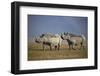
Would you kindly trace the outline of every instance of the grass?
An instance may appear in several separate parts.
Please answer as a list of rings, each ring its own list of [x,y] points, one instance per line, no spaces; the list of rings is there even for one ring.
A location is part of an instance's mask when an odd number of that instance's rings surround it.
[[[64,43],[60,48],[60,50],[54,50],[54,47],[53,50],[50,50],[48,46],[46,46],[45,52],[42,48],[42,45],[41,44],[33,43],[29,43],[28,46],[28,59],[29,61],[34,60],[48,60],[61,59],[73,59],[86,58],[88,57],[88,52],[86,48],[84,49],[80,49],[80,51],[77,47],[76,50],[71,49],[71,50],[68,49],[68,45],[64,45]]]

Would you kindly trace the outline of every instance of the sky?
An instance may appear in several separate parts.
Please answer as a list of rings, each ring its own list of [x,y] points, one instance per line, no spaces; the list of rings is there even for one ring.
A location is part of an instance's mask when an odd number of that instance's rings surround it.
[[[71,33],[80,35],[81,33],[85,35],[87,38],[87,34],[88,28],[87,29],[88,25],[88,18],[87,17],[83,17],[71,16],[58,16],[44,15],[28,15],[28,38],[35,37],[33,36],[38,36],[44,33],[50,33],[54,34],[66,32],[71,32]]]

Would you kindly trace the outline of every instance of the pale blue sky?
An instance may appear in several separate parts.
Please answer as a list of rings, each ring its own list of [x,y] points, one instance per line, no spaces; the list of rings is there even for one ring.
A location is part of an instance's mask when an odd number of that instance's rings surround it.
[[[75,34],[78,34],[83,33],[87,38],[87,31],[88,27],[87,29],[88,23],[88,18],[86,17],[82,17],[68,16],[57,16],[43,15],[28,15],[28,37],[31,38],[31,37],[40,35],[44,33],[51,33],[55,34],[65,32],[71,32]]]

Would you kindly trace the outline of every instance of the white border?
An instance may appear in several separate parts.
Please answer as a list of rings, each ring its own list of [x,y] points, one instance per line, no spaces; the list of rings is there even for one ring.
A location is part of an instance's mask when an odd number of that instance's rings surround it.
[[[90,10],[83,10],[63,9],[51,8],[35,7],[28,7],[22,6],[24,7],[20,7],[20,70],[38,69],[50,68],[54,68],[69,67],[87,66],[93,66],[94,64],[94,11]],[[51,15],[66,16],[77,16],[88,17],[88,58],[86,59],[70,59],[56,60],[52,60],[36,61],[27,61],[28,57],[27,59],[28,55],[27,57],[27,16],[28,14],[39,15]]]

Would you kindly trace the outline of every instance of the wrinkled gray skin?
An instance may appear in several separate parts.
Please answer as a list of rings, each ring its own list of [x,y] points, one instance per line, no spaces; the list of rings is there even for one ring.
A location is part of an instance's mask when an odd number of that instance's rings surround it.
[[[68,33],[62,33],[61,35],[62,39],[67,41],[69,46],[69,49],[76,49],[74,47],[78,45],[80,45],[80,49],[79,47],[80,50],[83,46],[84,49],[84,43],[86,40],[84,35],[82,34],[78,36],[79,35],[75,35],[67,32]],[[77,39],[75,39],[76,36]]]
[[[49,46],[50,48],[51,51],[53,46],[54,47],[56,51],[57,48],[59,50],[61,43],[62,39],[61,39],[60,35],[56,34],[55,36],[55,34],[51,34],[47,33],[48,34],[43,34],[40,36],[35,38],[35,42],[38,43],[42,43],[43,49],[44,51],[45,49],[45,45]]]

